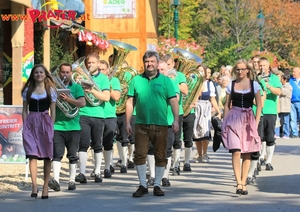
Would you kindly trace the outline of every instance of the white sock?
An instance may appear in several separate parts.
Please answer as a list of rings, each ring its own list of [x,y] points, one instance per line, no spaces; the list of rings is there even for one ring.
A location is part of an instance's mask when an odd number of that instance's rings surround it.
[[[147,155],[147,161],[150,174],[150,177],[154,178],[155,176],[155,162],[154,155]]]
[[[95,161],[94,154],[94,150],[92,149],[90,149],[92,160],[93,165],[95,166]]]
[[[122,153],[122,146],[121,142],[117,141],[117,147],[119,155],[119,157],[121,160],[123,156]]]
[[[260,159],[264,159],[266,154],[266,142],[262,142],[262,147],[260,157]]]
[[[53,173],[54,179],[59,183],[60,174],[61,168],[61,162],[59,161],[53,161],[52,163]]]
[[[267,155],[266,164],[270,163],[271,165],[272,161],[272,158],[274,153],[275,147],[275,145],[271,146],[267,146],[266,149]]]
[[[147,170],[146,164],[142,165],[136,165],[136,168],[139,179],[140,185],[141,185],[146,188],[147,188],[146,175],[146,168]]]
[[[168,159],[168,161],[166,167],[163,174],[163,178],[168,178],[171,165],[171,157],[170,157],[166,159]]]
[[[80,168],[80,173],[84,174],[85,175],[86,170],[87,156],[87,152],[79,152],[78,154],[79,158]]]
[[[192,151],[192,148],[185,148],[185,163],[189,164],[190,159]]]
[[[257,162],[259,161],[255,160],[251,160],[249,172],[248,173],[248,177],[252,178],[254,174],[255,169],[257,166]]]
[[[101,168],[103,153],[101,152],[97,153],[94,153],[95,157],[95,174],[100,174],[101,172]]]
[[[165,170],[165,167],[161,167],[155,166],[155,173],[154,186],[159,186],[160,188],[160,184]]]
[[[129,161],[133,161],[133,157],[135,146],[134,144],[130,144],[128,148],[129,157]]]
[[[127,160],[128,151],[128,147],[126,146],[122,147],[122,151],[121,149],[122,153],[122,159],[121,157],[122,162],[122,166],[126,166]]]
[[[113,161],[114,150],[112,149],[111,153],[111,157],[110,164],[112,166],[114,166]]]
[[[75,182],[76,168],[76,164],[69,164],[69,181],[71,182]]]
[[[174,157],[173,166],[176,167],[178,167],[179,166],[180,158],[181,149],[176,149],[173,151]]]
[[[103,152],[105,164],[105,169],[111,170],[110,169],[111,159],[112,151],[105,151]]]

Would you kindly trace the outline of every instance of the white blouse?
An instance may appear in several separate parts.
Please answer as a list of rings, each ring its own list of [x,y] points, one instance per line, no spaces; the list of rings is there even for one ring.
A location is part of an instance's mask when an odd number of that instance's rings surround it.
[[[256,94],[260,89],[261,91],[261,86],[259,85],[257,81],[254,81],[253,85],[254,89],[254,94]],[[249,89],[245,90],[235,90],[236,93],[240,93],[242,94],[249,93],[251,90],[251,86]],[[226,89],[226,93],[231,94],[232,81],[229,81],[231,82],[227,85]]]
[[[36,94],[32,93],[31,98],[38,100],[48,97],[47,96],[46,90],[44,94]],[[57,94],[55,90],[52,87],[51,90],[51,102],[56,102],[57,98]],[[27,86],[22,94],[23,101],[27,100],[26,99],[26,96],[28,88]]]

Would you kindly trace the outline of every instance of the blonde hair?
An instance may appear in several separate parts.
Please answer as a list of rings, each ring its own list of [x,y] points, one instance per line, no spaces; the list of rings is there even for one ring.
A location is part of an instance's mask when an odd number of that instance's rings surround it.
[[[237,61],[236,62],[232,69],[231,75],[233,79],[236,79],[236,73],[237,65],[241,64],[245,64],[247,69],[250,71],[247,73],[247,77],[251,79],[251,80],[255,80],[256,79],[255,74],[252,67],[251,66],[248,62],[248,61],[244,59],[240,59]]]

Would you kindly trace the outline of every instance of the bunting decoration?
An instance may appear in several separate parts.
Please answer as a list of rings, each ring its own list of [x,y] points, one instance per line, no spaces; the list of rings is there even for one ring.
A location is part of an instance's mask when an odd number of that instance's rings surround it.
[[[97,47],[102,50],[107,50],[109,47],[109,42],[100,35],[99,33],[86,30],[82,29],[77,32],[79,41],[83,42],[87,42],[88,45],[93,45]]]

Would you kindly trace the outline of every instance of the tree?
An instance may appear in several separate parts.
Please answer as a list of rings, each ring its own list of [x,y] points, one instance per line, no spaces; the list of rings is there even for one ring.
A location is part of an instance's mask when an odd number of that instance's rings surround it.
[[[264,47],[270,51],[277,54],[285,61],[291,66],[296,66],[300,65],[300,35],[299,30],[300,24],[300,20],[297,16],[300,10],[300,4],[296,2],[292,2],[287,0],[266,0],[262,2],[261,7],[266,17],[265,19],[264,42]]]
[[[201,22],[198,23],[197,30],[194,34],[198,34],[197,41],[205,41],[206,53],[204,60],[204,62],[213,67],[222,65],[233,64],[238,59],[243,57],[246,58],[250,57],[251,53],[258,45],[258,28],[256,22],[256,17],[257,13],[253,13],[253,4],[246,0],[216,0],[212,1],[208,0],[204,0],[200,6],[200,10],[199,15],[204,17]]]
[[[199,8],[199,3],[203,0],[181,0],[180,2],[180,6],[178,7],[179,13],[179,29],[178,34],[180,39],[184,40],[192,37],[193,30],[196,25],[197,21],[199,17],[197,13]],[[163,36],[167,38],[173,37],[174,33],[174,24],[173,17],[174,19],[173,11],[174,13],[173,8],[170,3],[170,0],[159,0],[158,3],[158,16],[159,26],[158,28],[159,32],[159,36]]]
[[[64,31],[55,31],[57,32],[52,31],[51,33],[50,46],[51,51],[50,58],[50,70],[56,66],[66,62],[71,64],[75,61],[73,55],[77,48],[72,52],[69,51],[67,45],[63,45],[63,40],[68,38],[70,32]],[[36,64],[43,63],[43,36],[41,31],[39,34],[35,34],[35,62]],[[36,36],[36,35],[40,35],[41,36]]]
[[[183,5],[179,7],[179,39],[185,40],[189,38],[196,41],[199,45],[204,46],[205,51],[204,62],[212,68],[234,63],[237,59],[242,58],[248,59],[253,56],[253,52],[259,51],[259,28],[257,24],[257,16],[260,9],[262,10],[265,16],[265,24],[263,28],[263,47],[266,51],[276,55],[280,59],[279,64],[283,67],[300,65],[300,35],[299,31],[300,23],[298,16],[300,9],[300,3],[295,1],[287,0],[213,0],[181,0]],[[163,35],[168,38],[172,37],[174,30],[173,11],[170,7],[170,0],[159,0],[159,35]]]

